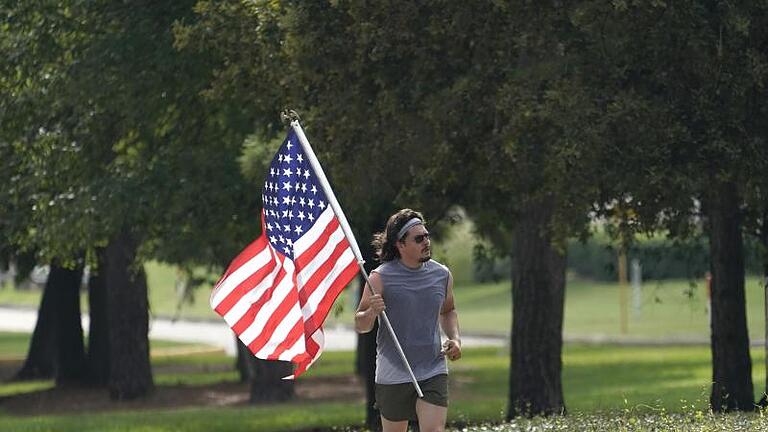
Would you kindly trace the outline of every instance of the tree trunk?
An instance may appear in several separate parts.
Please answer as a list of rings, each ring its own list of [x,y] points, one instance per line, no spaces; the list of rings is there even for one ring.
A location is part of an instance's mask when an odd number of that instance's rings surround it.
[[[250,358],[254,356],[244,343],[235,335],[234,336],[237,349],[237,352],[235,364],[236,370],[239,372],[240,382],[247,382],[250,378],[250,371],[249,366]]]
[[[98,263],[97,267],[90,277],[88,287],[89,314],[90,318],[88,340],[87,364],[88,364],[87,378],[88,383],[95,386],[106,386],[109,378],[110,363],[109,350],[110,352],[109,340],[107,294],[107,287],[104,274],[106,265],[105,249],[99,249],[96,251]]]
[[[147,395],[153,391],[154,387],[149,356],[148,327],[148,307],[146,277],[143,268],[135,269],[135,260],[138,242],[125,228],[106,246],[104,275],[107,286],[107,318],[109,338],[109,373],[108,386],[111,398],[115,400],[133,399]]]
[[[56,265],[50,265],[49,281],[53,279],[56,284],[54,292],[56,307],[56,312],[55,316],[56,328],[57,367],[56,382],[57,387],[82,383],[85,371],[85,352],[81,320],[80,299],[80,290],[83,272],[83,267],[81,266],[74,270],[65,269]]]
[[[565,412],[561,378],[562,327],[563,322],[566,260],[565,254],[554,249],[547,233],[553,206],[547,202],[537,201],[527,205],[514,232],[512,280],[513,317],[511,339],[511,359],[508,412],[507,419],[524,416],[560,414]]]
[[[709,229],[712,279],[711,308],[711,343],[713,374],[713,382],[710,403],[713,410],[718,412],[735,410],[750,411],[754,410],[754,399],[746,315],[744,280],[745,276],[743,244],[739,211],[740,200],[735,185],[731,183],[715,184],[709,202]]]
[[[250,402],[253,404],[267,402],[278,402],[290,400],[295,396],[294,380],[285,380],[281,378],[291,375],[293,371],[291,362],[277,361],[269,361],[250,356],[248,363],[251,380],[250,391]]]
[[[45,285],[38,310],[37,319],[26,358],[22,368],[14,375],[14,380],[48,379],[55,377],[56,367],[56,307],[55,292],[56,279],[49,277]]]
[[[382,425],[379,410],[375,408],[375,379],[376,357],[377,344],[376,337],[379,326],[377,319],[373,328],[370,332],[363,334],[358,334],[356,353],[356,371],[358,375],[365,384],[366,396],[366,414],[365,427],[372,431],[382,431]],[[378,266],[373,255],[371,248],[367,247],[362,250],[365,271],[369,273]],[[358,291],[358,303],[364,288],[364,279],[360,275],[360,288]]]
[[[269,361],[256,358],[247,346],[235,336],[237,347],[237,357],[235,365],[240,374],[241,382],[250,381],[250,403],[255,404],[269,402],[279,402],[293,399],[295,395],[295,380],[284,380],[283,378],[293,373],[293,367],[290,362],[280,361]]]
[[[358,334],[357,351],[357,372],[362,381],[365,383],[366,397],[366,416],[365,427],[372,431],[380,431],[382,428],[379,410],[374,407],[375,401],[375,383],[376,351],[377,347],[376,336],[378,329],[378,320],[374,325],[371,332],[364,334]]]
[[[75,383],[81,383],[85,367],[85,354],[81,321],[79,294],[82,276],[82,266],[72,271],[52,263],[44,289],[36,324],[25,363],[15,376],[16,380],[56,378],[56,386],[63,386]]]

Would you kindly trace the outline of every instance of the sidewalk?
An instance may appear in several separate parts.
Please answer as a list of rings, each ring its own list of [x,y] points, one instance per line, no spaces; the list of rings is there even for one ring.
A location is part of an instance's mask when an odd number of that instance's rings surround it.
[[[149,335],[150,339],[202,344],[224,349],[228,355],[234,356],[236,351],[233,334],[224,321],[197,321],[179,320],[175,321],[165,318],[151,318]],[[0,331],[22,332],[31,333],[34,329],[37,317],[37,309],[6,306],[0,306]],[[326,340],[325,351],[347,351],[356,349],[357,335],[352,329],[342,326],[324,327]],[[470,336],[464,335],[462,339],[463,347],[504,346],[508,343],[506,337],[478,336]],[[88,329],[89,317],[83,313],[82,324],[84,329]]]

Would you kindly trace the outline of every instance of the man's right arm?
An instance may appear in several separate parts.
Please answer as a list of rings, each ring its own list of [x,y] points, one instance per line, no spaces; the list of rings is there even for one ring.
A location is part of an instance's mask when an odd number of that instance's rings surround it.
[[[365,333],[369,332],[373,329],[376,318],[385,308],[384,302],[381,296],[382,285],[380,275],[374,271],[369,277],[370,282],[376,294],[372,294],[367,283],[364,288],[358,308],[355,315],[355,330],[359,333]]]

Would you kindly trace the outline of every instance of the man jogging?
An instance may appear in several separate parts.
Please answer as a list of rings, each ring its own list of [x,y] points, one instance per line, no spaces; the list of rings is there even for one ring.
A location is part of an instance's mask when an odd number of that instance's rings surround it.
[[[370,332],[378,315],[386,309],[387,315],[425,397],[418,398],[410,376],[389,332],[380,326],[378,332],[375,383],[376,406],[380,410],[384,432],[406,432],[409,420],[418,420],[421,432],[443,431],[446,423],[448,398],[446,359],[457,360],[462,356],[457,313],[454,306],[453,279],[447,267],[431,259],[431,243],[422,214],[410,209],[402,209],[388,219],[384,232],[374,235],[373,245],[381,265],[372,272],[369,279],[375,294],[366,286],[355,316],[356,330],[360,333]],[[439,325],[448,338],[441,346]]]

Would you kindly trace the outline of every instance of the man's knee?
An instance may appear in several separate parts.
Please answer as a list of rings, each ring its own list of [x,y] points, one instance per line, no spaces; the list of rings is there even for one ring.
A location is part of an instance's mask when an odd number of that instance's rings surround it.
[[[408,421],[395,421],[387,420],[384,416],[380,416],[382,422],[382,426],[383,432],[406,432],[408,427]]]

